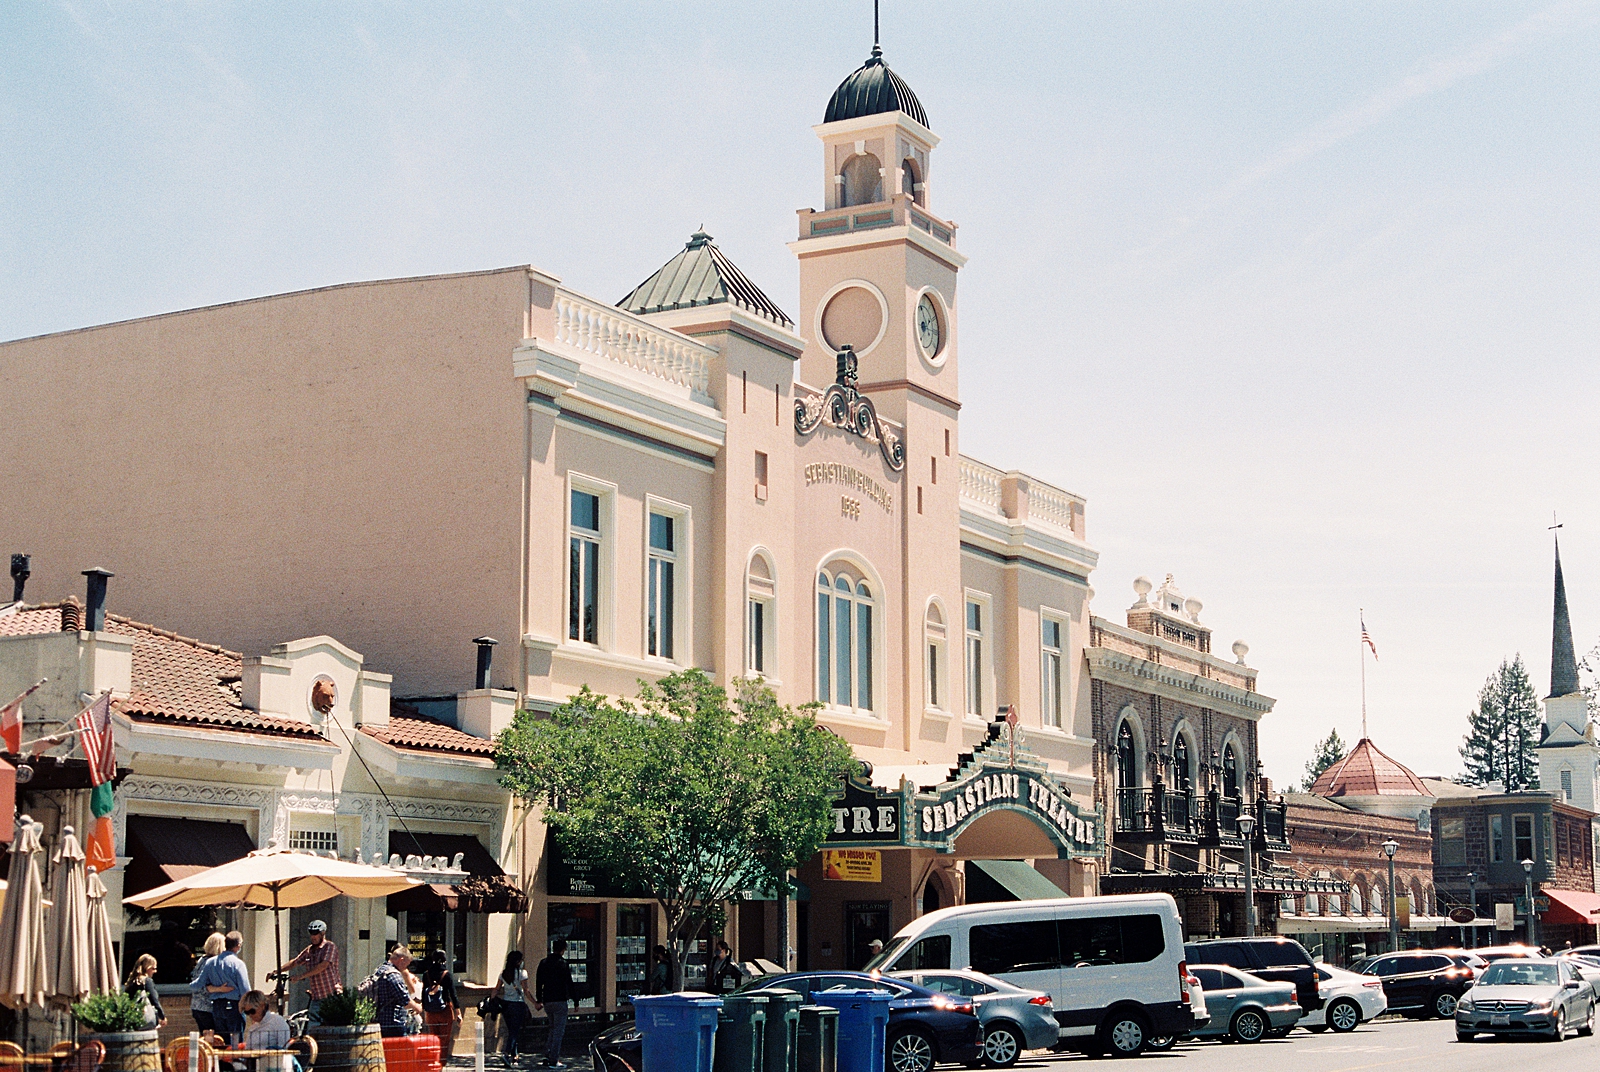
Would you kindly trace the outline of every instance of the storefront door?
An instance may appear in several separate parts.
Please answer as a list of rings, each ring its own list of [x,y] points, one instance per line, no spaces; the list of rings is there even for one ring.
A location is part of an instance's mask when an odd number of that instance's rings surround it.
[[[597,903],[569,903],[553,902],[548,905],[547,921],[549,942],[553,943],[559,937],[567,940],[566,958],[573,978],[577,1008],[597,1008],[604,944],[602,921],[603,904]]]
[[[875,939],[886,943],[891,936],[889,902],[847,902],[845,908],[847,962],[845,968],[858,971],[874,954],[867,946]]]
[[[650,969],[650,953],[655,944],[654,935],[655,906],[648,904],[618,904],[617,909],[617,931],[615,960],[616,1004],[619,1008],[635,995],[646,991]]]

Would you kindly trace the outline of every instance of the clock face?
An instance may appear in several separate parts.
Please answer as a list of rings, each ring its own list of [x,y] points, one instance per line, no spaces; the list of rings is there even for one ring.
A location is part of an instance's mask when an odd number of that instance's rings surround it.
[[[917,308],[917,327],[919,343],[925,354],[930,357],[934,356],[939,352],[942,342],[942,333],[938,314],[931,296],[924,293],[919,302]]]

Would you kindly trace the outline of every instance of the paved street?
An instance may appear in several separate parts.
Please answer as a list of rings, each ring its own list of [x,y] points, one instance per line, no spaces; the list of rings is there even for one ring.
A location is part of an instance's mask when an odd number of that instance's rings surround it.
[[[1452,1021],[1383,1020],[1346,1035],[1314,1034],[1298,1029],[1284,1040],[1267,1040],[1249,1045],[1208,1042],[1181,1043],[1167,1054],[1147,1054],[1132,1062],[1057,1055],[1019,1060],[1016,1069],[1089,1072],[1096,1067],[1124,1069],[1130,1064],[1141,1072],[1424,1072],[1498,1072],[1537,1060],[1541,1072],[1590,1072],[1600,1055],[1600,1036],[1580,1039],[1572,1036],[1560,1044],[1517,1040],[1491,1041],[1486,1036],[1471,1044],[1456,1043]]]

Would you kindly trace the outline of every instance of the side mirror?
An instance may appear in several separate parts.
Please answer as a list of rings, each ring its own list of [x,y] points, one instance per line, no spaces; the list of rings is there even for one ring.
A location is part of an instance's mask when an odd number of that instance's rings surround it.
[[[1569,981],[1565,984],[1564,989],[1570,989],[1575,990],[1580,989],[1580,984],[1578,981],[1574,980],[1573,981]]]

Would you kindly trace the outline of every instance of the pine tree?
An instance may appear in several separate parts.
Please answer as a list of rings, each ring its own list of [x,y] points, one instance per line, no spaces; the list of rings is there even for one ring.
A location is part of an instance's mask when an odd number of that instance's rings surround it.
[[[1499,668],[1487,678],[1479,693],[1477,710],[1469,714],[1469,731],[1460,750],[1465,769],[1464,779],[1468,784],[1483,785],[1498,781],[1507,792],[1539,788],[1538,767],[1535,750],[1540,741],[1541,715],[1537,694],[1519,654],[1509,663],[1503,661]]]
[[[1315,746],[1312,758],[1306,765],[1303,786],[1304,791],[1310,792],[1316,780],[1323,772],[1343,758],[1346,748],[1336,729],[1332,729],[1327,737]]]

